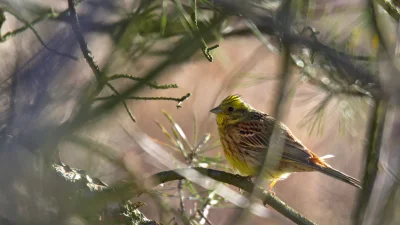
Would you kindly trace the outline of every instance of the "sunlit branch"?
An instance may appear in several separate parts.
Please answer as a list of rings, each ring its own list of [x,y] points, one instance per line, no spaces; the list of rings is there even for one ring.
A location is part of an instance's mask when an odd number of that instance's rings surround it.
[[[124,201],[138,196],[143,193],[141,187],[142,185],[155,187],[160,184],[185,179],[187,179],[180,174],[193,174],[190,173],[193,169],[202,174],[216,180],[217,181],[232,185],[250,193],[254,193],[254,196],[270,206],[283,215],[294,222],[301,225],[315,225],[315,223],[311,221],[279,199],[279,198],[260,187],[255,187],[255,185],[245,177],[240,176],[221,171],[204,168],[182,168],[184,169],[179,169],[161,172],[153,175],[138,183],[138,182],[125,183],[119,186],[114,187],[108,191],[99,192],[94,194],[92,200],[85,201],[83,204],[93,207],[80,207],[84,210],[76,212],[83,215],[88,215],[104,207],[105,204],[116,201]],[[195,179],[198,177],[187,177],[190,179]]]

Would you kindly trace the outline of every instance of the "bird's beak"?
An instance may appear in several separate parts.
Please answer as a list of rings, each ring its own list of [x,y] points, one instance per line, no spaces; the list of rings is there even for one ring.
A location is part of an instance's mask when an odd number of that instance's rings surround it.
[[[219,107],[216,107],[209,111],[215,114],[219,114],[219,113],[223,112],[222,108],[218,106]]]

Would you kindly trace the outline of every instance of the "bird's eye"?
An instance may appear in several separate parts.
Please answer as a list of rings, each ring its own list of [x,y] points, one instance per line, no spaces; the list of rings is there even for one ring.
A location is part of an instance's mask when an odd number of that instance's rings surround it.
[[[229,111],[231,112],[235,110],[234,109],[233,107],[229,107],[228,110]]]

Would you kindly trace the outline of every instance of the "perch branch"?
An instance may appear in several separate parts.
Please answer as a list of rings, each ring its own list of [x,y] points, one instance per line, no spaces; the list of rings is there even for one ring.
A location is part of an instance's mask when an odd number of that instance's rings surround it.
[[[289,206],[277,197],[264,189],[259,187],[255,187],[255,185],[245,177],[240,176],[221,171],[204,168],[185,168],[181,169],[177,169],[158,173],[148,177],[140,182],[130,182],[122,184],[106,191],[98,192],[93,196],[92,200],[89,200],[80,205],[78,213],[82,215],[88,215],[99,210],[104,207],[106,203],[117,201],[124,201],[138,196],[143,193],[143,183],[149,187],[153,187],[167,182],[186,179],[182,174],[191,174],[192,169],[196,170],[196,171],[217,181],[235,186],[250,193],[254,192],[254,196],[270,206],[283,215],[297,224],[304,225],[315,225],[315,223],[311,221]],[[196,177],[190,177],[190,179],[196,179]]]

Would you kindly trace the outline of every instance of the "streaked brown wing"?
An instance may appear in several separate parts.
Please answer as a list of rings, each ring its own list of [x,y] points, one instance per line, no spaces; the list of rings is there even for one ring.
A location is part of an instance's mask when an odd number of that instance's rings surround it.
[[[291,132],[285,125],[281,124],[282,129],[284,130],[285,136],[285,147],[284,152],[282,157],[288,160],[290,160],[303,164],[309,165],[310,163],[310,159],[315,157],[315,155],[302,144]]]
[[[269,145],[269,141],[274,128],[274,124],[276,124],[276,120],[269,116],[268,121],[264,120],[256,121],[248,121],[239,123],[235,125],[230,130],[232,135],[233,133],[234,141],[240,146],[248,150],[256,151],[261,153],[265,153]],[[290,161],[305,165],[310,165],[310,159],[317,157],[301,143],[290,131],[286,126],[281,123],[278,124],[281,140],[275,140],[275,143],[280,141],[284,141],[285,145],[284,149],[281,156],[285,160]]]
[[[248,121],[246,122],[241,122],[232,126],[230,129],[230,132],[233,136],[234,141],[241,147],[251,150],[261,152],[265,151],[268,146],[270,137],[263,131],[264,129],[262,123],[259,121]]]

